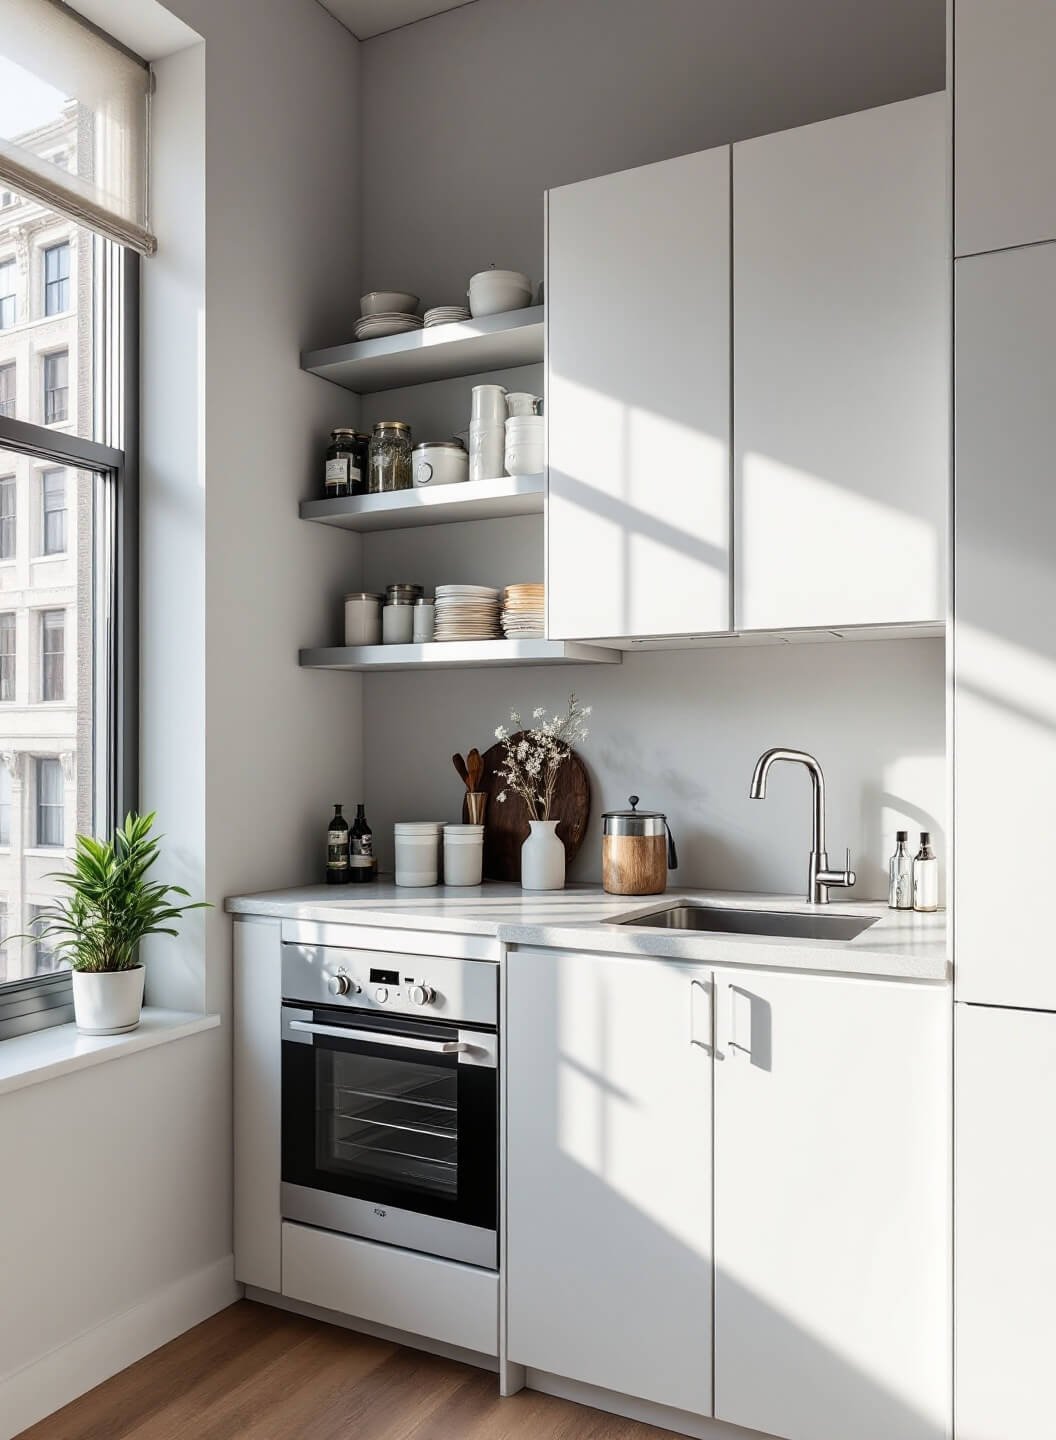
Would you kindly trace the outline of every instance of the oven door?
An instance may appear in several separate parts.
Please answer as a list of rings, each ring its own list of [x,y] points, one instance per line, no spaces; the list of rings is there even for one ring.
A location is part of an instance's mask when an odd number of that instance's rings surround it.
[[[282,1006],[282,1209],[283,1217],[489,1268],[497,1266],[497,1040],[494,1032],[342,1008]]]

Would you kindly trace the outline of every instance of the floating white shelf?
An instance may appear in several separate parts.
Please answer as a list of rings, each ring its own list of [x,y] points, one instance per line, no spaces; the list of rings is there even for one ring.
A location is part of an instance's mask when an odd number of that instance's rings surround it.
[[[541,362],[544,354],[544,307],[538,306],[392,336],[301,353],[301,368],[358,393],[369,393]]]
[[[460,669],[560,664],[619,664],[622,658],[620,651],[574,642],[522,639],[518,640],[497,640],[304,649],[300,651],[299,662],[302,667],[354,671],[396,671],[440,669]]]
[[[544,507],[545,475],[532,475],[456,483],[432,489],[426,487],[380,495],[301,501],[299,514],[302,519],[356,531],[395,530],[442,523],[451,523],[541,513]]]

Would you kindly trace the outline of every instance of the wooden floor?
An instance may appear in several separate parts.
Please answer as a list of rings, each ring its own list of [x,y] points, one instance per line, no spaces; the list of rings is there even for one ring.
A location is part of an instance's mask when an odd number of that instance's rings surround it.
[[[242,1300],[150,1355],[27,1431],[18,1440],[290,1440],[487,1440],[672,1440],[668,1432],[530,1391],[501,1400],[495,1374]]]

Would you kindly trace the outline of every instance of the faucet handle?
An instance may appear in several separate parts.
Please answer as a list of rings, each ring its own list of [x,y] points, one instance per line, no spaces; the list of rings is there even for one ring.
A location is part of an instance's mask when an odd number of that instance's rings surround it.
[[[849,887],[856,884],[856,873],[851,869],[850,858],[850,850],[848,845],[845,852],[845,885]]]

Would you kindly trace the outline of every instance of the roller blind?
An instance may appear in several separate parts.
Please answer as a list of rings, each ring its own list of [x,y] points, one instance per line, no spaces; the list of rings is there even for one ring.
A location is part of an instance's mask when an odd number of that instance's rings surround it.
[[[147,203],[148,130],[151,76],[146,65],[82,21],[64,5],[51,0],[0,0],[0,184],[31,198],[105,236],[149,256],[157,249],[150,230]]]

